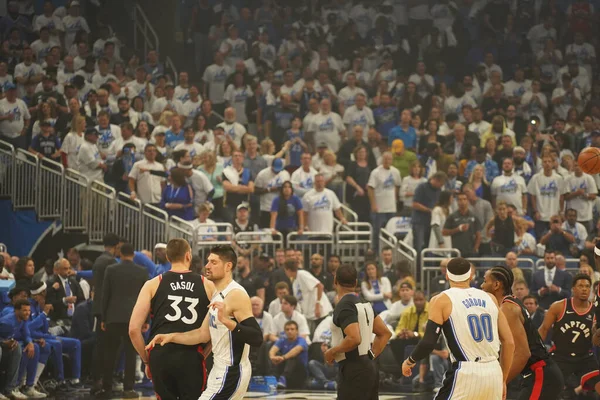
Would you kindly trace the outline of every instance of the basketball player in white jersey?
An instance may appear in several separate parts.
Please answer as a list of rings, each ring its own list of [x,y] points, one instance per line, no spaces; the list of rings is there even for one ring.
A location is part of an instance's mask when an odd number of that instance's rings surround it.
[[[146,348],[151,348],[158,344],[163,345],[170,342],[187,345],[192,345],[211,341],[214,360],[214,365],[209,375],[206,389],[201,395],[200,400],[208,400],[243,399],[248,387],[251,376],[251,367],[249,359],[249,346],[260,346],[263,340],[263,334],[252,313],[251,303],[248,294],[242,286],[233,280],[232,271],[236,269],[237,255],[230,245],[216,246],[211,249],[205,269],[207,278],[215,284],[216,291],[212,298],[208,315],[199,329],[187,332],[163,334],[156,335]]]
[[[454,258],[447,264],[447,277],[451,287],[430,300],[429,317],[423,338],[402,365],[402,371],[405,376],[410,376],[417,361],[429,356],[443,330],[451,354],[452,366],[446,373],[442,387],[435,397],[436,400],[470,400],[475,399],[498,400],[505,398],[507,378],[511,367],[515,346],[509,325],[503,313],[499,312],[497,300],[482,290],[469,287],[473,274],[470,263],[465,258]],[[500,351],[500,362],[497,361]]]

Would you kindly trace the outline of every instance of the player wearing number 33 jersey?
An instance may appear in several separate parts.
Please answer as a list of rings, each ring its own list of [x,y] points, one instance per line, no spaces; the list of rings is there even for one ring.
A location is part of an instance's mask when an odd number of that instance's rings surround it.
[[[191,345],[211,341],[214,355],[214,365],[208,378],[206,390],[202,393],[200,400],[234,400],[243,399],[248,387],[251,375],[251,367],[249,359],[249,346],[259,346],[263,340],[263,335],[260,327],[253,316],[249,297],[245,289],[233,280],[232,271],[236,269],[237,261],[237,255],[230,245],[212,247],[205,268],[207,278],[213,282],[216,290],[211,299],[208,314],[201,327],[192,331],[156,335],[147,347],[151,348],[168,343],[175,343]]]
[[[438,400],[470,400],[474,399],[501,400],[512,361],[515,346],[511,332],[504,314],[499,312],[497,300],[484,291],[469,287],[473,274],[470,263],[462,258],[454,258],[447,264],[447,275],[451,288],[432,298],[429,309],[429,318],[423,338],[417,345],[410,357],[403,362],[402,371],[405,376],[409,376],[416,362],[428,356],[438,341],[439,336],[443,331],[450,351],[452,365],[445,375],[442,387],[434,398]],[[500,362],[497,360],[500,352]]]
[[[130,335],[136,349],[148,367],[157,397],[162,400],[198,400],[206,386],[206,370],[204,361],[211,348],[202,344],[186,345],[171,343],[164,346],[158,346],[146,352],[140,329],[139,333],[131,333],[134,329],[143,324],[149,315],[151,319],[150,340],[158,335],[190,331],[200,328],[208,313],[209,298],[213,296],[215,291],[214,284],[199,274],[190,271],[191,251],[189,244],[183,239],[174,239],[167,244],[167,255],[172,265],[171,270],[147,282],[140,293],[130,324]]]

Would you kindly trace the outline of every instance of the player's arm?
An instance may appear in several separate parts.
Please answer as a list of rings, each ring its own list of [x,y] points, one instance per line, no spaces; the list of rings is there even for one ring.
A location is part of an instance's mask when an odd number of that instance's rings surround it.
[[[392,333],[388,328],[385,323],[380,316],[376,316],[374,320],[373,327],[373,333],[375,334],[375,338],[372,345],[372,350],[375,357],[379,356],[389,341],[392,335]]]
[[[208,312],[201,327],[191,331],[177,333],[163,334],[157,334],[146,347],[147,351],[158,345],[164,345],[168,343],[175,343],[189,346],[209,342],[210,340],[210,335],[208,323],[210,314]]]
[[[148,363],[148,355],[145,347],[145,343],[142,334],[142,329],[147,320],[150,310],[152,297],[158,284],[158,279],[154,278],[144,284],[139,294],[130,319],[129,328],[129,335],[132,343],[142,361],[146,364]]]
[[[213,307],[219,309],[219,321],[225,325],[232,333],[244,342],[252,346],[260,346],[263,341],[263,333],[252,313],[251,303],[247,294],[239,290],[233,290],[227,297],[225,303],[212,303]],[[229,313],[225,312],[228,307],[237,321],[234,321],[229,318]]]
[[[498,317],[498,331],[501,344],[500,365],[503,372],[503,381],[505,386],[507,382],[513,361],[515,348],[515,344],[512,333],[505,315],[503,312],[499,312]],[[493,296],[494,301],[496,302],[496,300]]]
[[[438,341],[440,335],[442,331],[442,326],[444,322],[449,316],[452,310],[452,305],[449,298],[445,294],[441,294],[432,298],[430,302],[429,312],[429,316],[423,337],[419,342],[409,357],[402,363],[402,371],[403,375],[409,377],[412,373],[412,369],[416,364],[416,362],[428,356],[433,350]]]
[[[501,307],[501,311],[505,316],[512,334],[515,345],[514,357],[508,375],[507,382],[509,382],[517,376],[524,368],[531,354],[522,318],[523,318],[520,307],[510,303],[504,303]]]
[[[545,341],[548,333],[550,329],[551,329],[553,325],[558,319],[563,307],[563,301],[559,301],[554,303],[553,303],[546,313],[542,324],[538,330],[538,332],[542,340]]]

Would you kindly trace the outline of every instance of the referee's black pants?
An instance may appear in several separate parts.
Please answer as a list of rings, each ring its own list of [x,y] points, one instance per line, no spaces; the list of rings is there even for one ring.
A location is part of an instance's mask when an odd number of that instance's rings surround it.
[[[375,362],[365,355],[356,360],[345,360],[340,362],[338,386],[338,400],[378,400],[378,396],[379,379],[377,366]]]
[[[112,392],[112,380],[117,356],[120,348],[122,342],[125,355],[125,363],[123,387],[124,391],[134,390],[135,378],[136,352],[129,336],[128,327],[129,323],[110,323],[105,325],[105,342],[103,370],[103,389],[108,392]]]

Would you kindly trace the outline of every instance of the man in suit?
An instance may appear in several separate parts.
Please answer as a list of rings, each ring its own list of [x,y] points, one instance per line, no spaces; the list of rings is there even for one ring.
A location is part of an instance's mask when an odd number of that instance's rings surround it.
[[[138,296],[141,289],[149,277],[148,272],[144,267],[134,264],[133,259],[135,255],[133,246],[129,243],[123,243],[120,248],[121,262],[107,267],[105,271],[102,292],[101,314],[102,318],[101,327],[105,335],[103,386],[103,391],[96,396],[103,398],[110,398],[112,390],[112,379],[116,357],[121,340],[124,344],[125,358],[125,373],[123,385],[124,392],[122,398],[138,398],[138,394],[133,389],[135,378],[136,353],[129,336],[129,321]],[[143,330],[147,331],[147,324]]]
[[[449,139],[443,147],[443,151],[447,154],[454,155],[456,161],[460,160],[463,155],[468,155],[470,149],[472,145],[478,145],[478,138],[471,132],[467,132],[466,127],[462,124],[459,123],[455,125],[452,135],[447,138]]]
[[[556,268],[555,253],[553,250],[546,250],[544,256],[545,268],[534,273],[531,290],[532,294],[538,295],[539,301],[539,306],[544,309],[547,310],[553,302],[566,298],[571,297],[572,277],[568,272],[560,270]]]
[[[92,309],[92,313],[95,319],[94,325],[96,336],[96,344],[93,354],[92,372],[94,383],[93,393],[102,389],[101,383],[103,369],[102,366],[102,361],[104,357],[104,332],[101,328],[102,318],[102,300],[104,275],[107,267],[117,263],[116,257],[119,257],[119,248],[122,241],[115,233],[108,233],[103,238],[104,251],[95,261],[92,267],[95,298],[91,305]]]
[[[52,305],[53,310],[50,314],[50,318],[54,321],[63,320],[66,324],[70,326],[73,314],[76,304],[85,300],[84,294],[75,277],[70,275],[71,266],[68,260],[64,258],[61,258],[54,263],[54,274],[47,280],[47,290],[46,303]]]

